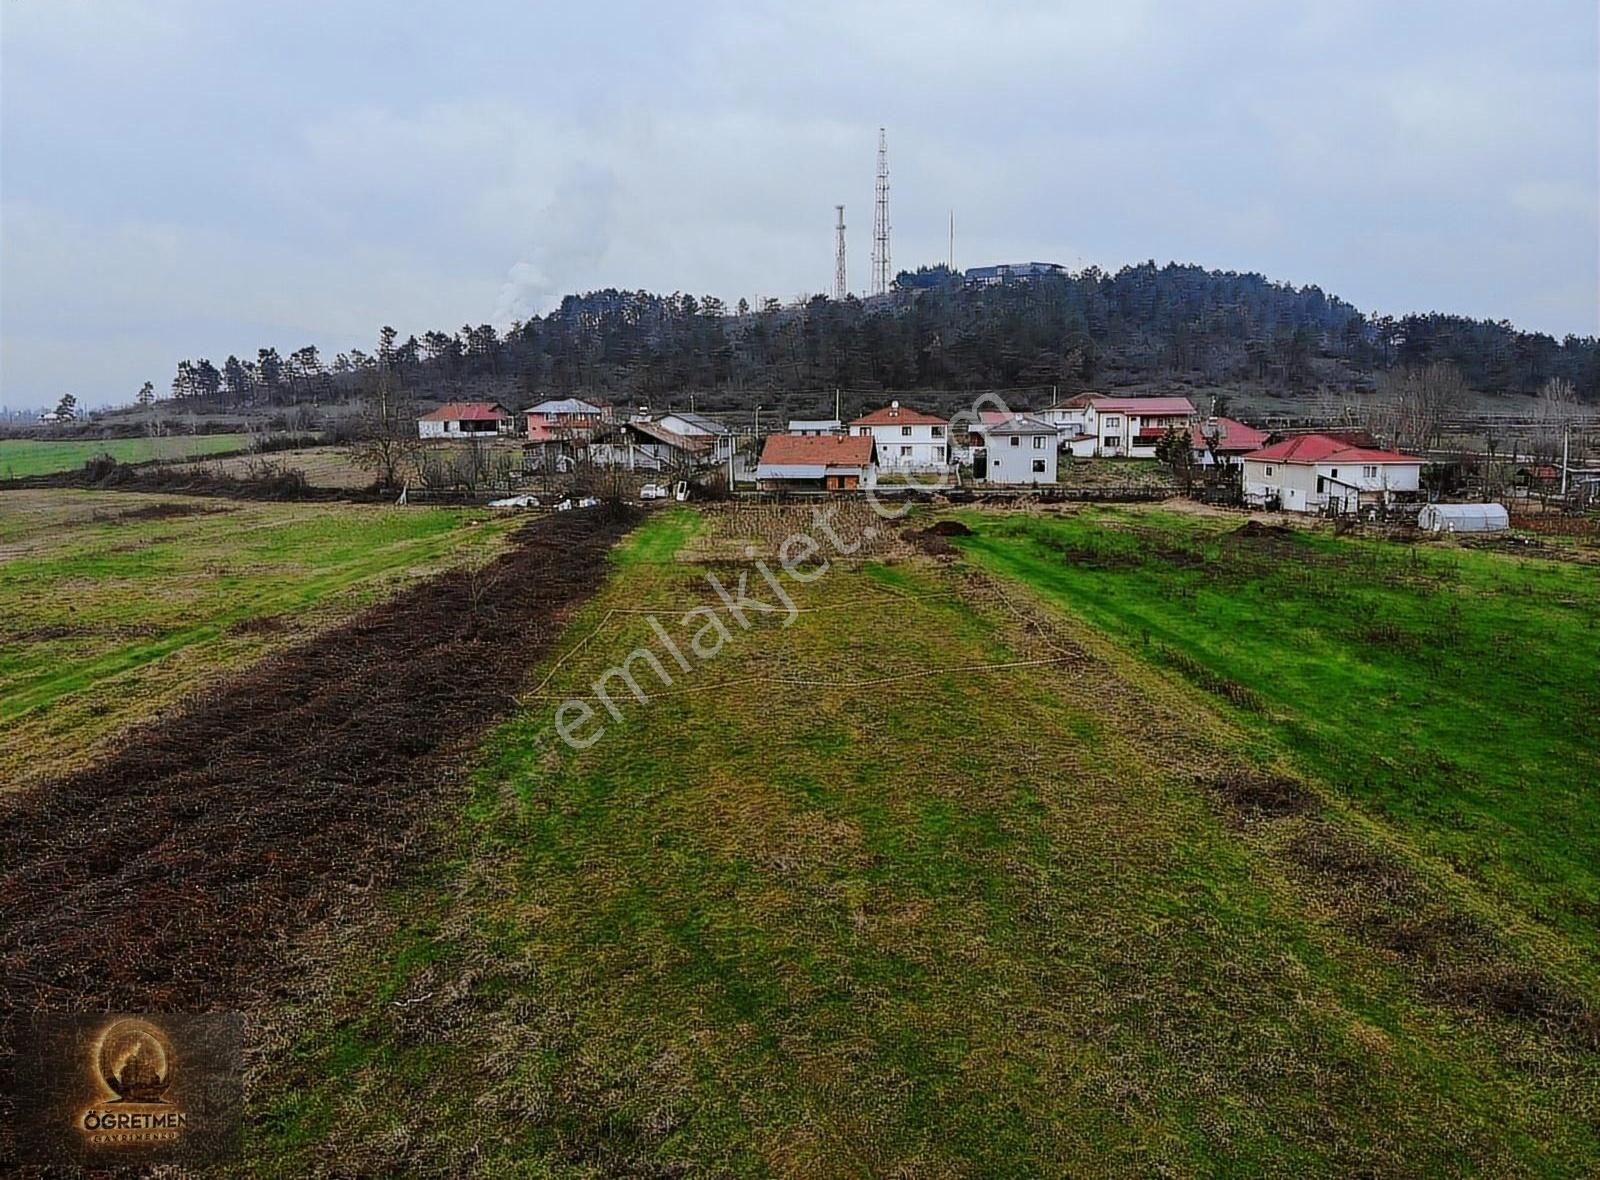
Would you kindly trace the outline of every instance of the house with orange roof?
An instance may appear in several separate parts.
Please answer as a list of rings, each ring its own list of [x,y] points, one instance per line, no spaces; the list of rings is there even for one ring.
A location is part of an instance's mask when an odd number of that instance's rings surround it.
[[[897,401],[849,422],[850,437],[871,437],[876,444],[877,460],[883,470],[897,472],[946,470],[951,462],[948,419],[903,406]]]
[[[877,446],[872,434],[846,435],[830,434],[813,435],[779,434],[768,436],[764,442],[756,473],[759,487],[765,491],[818,491],[829,492],[869,490],[877,484]]]
[[[1420,472],[1425,460],[1421,457],[1374,447],[1355,445],[1341,438],[1323,434],[1300,434],[1246,454],[1241,458],[1244,499],[1251,505],[1280,508],[1287,511],[1355,513],[1361,509],[1416,498],[1420,493]]]

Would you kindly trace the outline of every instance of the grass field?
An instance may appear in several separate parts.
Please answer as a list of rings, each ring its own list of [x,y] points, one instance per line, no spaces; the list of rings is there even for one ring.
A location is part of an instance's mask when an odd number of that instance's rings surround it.
[[[490,552],[512,523],[458,510],[404,510],[359,506],[287,505],[131,494],[55,490],[0,492],[0,782],[11,788],[79,764],[119,730],[151,715],[214,677],[368,604],[396,584]]]
[[[246,479],[263,463],[287,470],[298,470],[304,473],[308,484],[314,487],[365,488],[374,483],[374,473],[360,468],[350,461],[348,449],[339,445],[274,452],[260,456],[242,455],[185,464],[184,469],[199,472],[214,472]]]
[[[1234,533],[1238,520],[1106,509],[1050,516],[964,515],[979,535],[960,544],[985,567],[1026,584],[1214,693],[1247,730],[1261,756],[1281,754],[1398,830],[1431,858],[1583,947],[1591,964],[1600,954],[1600,810],[1600,580],[1591,567],[1454,548],[1401,546],[1300,531],[1251,539]]]
[[[1580,1175],[1600,1156],[1596,1045],[1461,988],[1481,953],[1536,960],[1537,948],[1501,931],[1458,960],[1442,943],[1419,955],[1375,943],[1371,922],[1428,919],[1465,931],[1451,873],[1410,852],[1437,840],[1483,855],[1488,835],[1396,806],[1394,785],[1333,783],[1386,819],[1378,825],[1317,783],[1353,722],[1340,708],[1282,703],[1284,736],[1239,705],[1272,687],[1236,659],[1206,679],[1203,627],[1274,626],[1276,605],[1233,580],[1214,616],[1202,570],[1177,551],[1225,546],[1211,524],[1111,514],[1044,522],[974,516],[970,556],[1000,574],[917,555],[855,562],[799,588],[793,625],[761,621],[644,705],[623,696],[623,718],[583,751],[550,737],[558,701],[593,697],[595,679],[634,649],[659,644],[646,612],[676,632],[684,611],[719,603],[703,568],[672,553],[725,553],[773,524],[660,514],[625,542],[606,590],[571,623],[569,645],[534,676],[524,711],[485,746],[472,797],[446,821],[447,859],[388,904],[389,934],[343,962],[339,980],[276,1017],[243,1166],[258,1173],[423,1171],[483,1175]],[[1535,696],[1583,655],[1595,602],[1560,571],[1438,558],[1457,573],[1441,602],[1495,593],[1502,579],[1531,601],[1491,629],[1552,652],[1514,664]],[[1574,785],[1588,765],[1558,722],[1546,739],[1513,717],[1505,740],[1554,792],[1544,808],[1581,832]],[[1406,600],[1406,579],[1440,576],[1426,555],[1415,572],[1331,539],[1295,539],[1314,574],[1344,556],[1352,593]],[[1364,639],[1302,613],[1291,630],[1380,699],[1395,675]],[[1423,748],[1434,730],[1397,724],[1448,712],[1407,698],[1371,724],[1391,752]],[[1504,837],[1581,889],[1580,867],[1505,806]],[[1484,854],[1476,875],[1509,906],[1544,887],[1510,865]],[[1466,723],[1439,727],[1445,755],[1471,770],[1486,761]],[[1291,650],[1273,667],[1286,695],[1314,670]],[[1102,557],[1068,584],[1053,577],[1074,544]],[[1364,620],[1420,633],[1432,608],[1413,600],[1406,614]],[[1147,561],[1121,549],[1134,526],[1172,550]],[[1132,631],[1119,596],[1147,598]],[[1456,816],[1488,813],[1464,790]],[[1480,624],[1461,606],[1466,643]]]
[[[77,469],[93,457],[107,453],[121,463],[138,463],[156,460],[176,460],[240,450],[248,446],[250,436],[243,433],[220,434],[150,438],[48,441],[44,440],[0,439],[0,479],[22,478]]]

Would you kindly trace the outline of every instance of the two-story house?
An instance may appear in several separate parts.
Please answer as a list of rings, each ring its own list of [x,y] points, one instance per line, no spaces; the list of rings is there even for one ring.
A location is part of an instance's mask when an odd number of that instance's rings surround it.
[[[879,466],[885,471],[894,472],[945,470],[950,464],[949,420],[899,405],[897,400],[850,423],[850,435],[856,437],[870,435],[875,440]]]
[[[1195,406],[1185,397],[1114,397],[1085,392],[1034,413],[1035,417],[1055,425],[1060,435],[1062,447],[1075,457],[1121,457],[1154,458],[1156,444],[1169,429],[1175,428],[1187,434],[1196,415]]]

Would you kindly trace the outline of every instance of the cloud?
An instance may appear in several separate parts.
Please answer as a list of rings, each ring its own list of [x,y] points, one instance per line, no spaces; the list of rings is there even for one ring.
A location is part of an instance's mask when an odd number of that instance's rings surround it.
[[[958,264],[1031,257],[1114,266],[1151,257],[1262,271],[1388,311],[1440,308],[1561,332],[1596,332],[1597,80],[1600,19],[1585,0],[1543,0],[1518,8],[1474,0],[1394,6],[1368,0],[1304,10],[1260,0],[1137,2],[860,3],[544,6],[488,0],[446,14],[411,0],[233,6],[202,0],[63,0],[8,5],[0,59],[5,170],[0,175],[0,401],[43,405],[70,384],[87,396],[119,396],[186,357],[315,343],[325,349],[367,345],[385,321],[405,331],[526,317],[574,290],[610,285],[752,298],[828,289],[832,276],[834,203],[846,204],[852,286],[866,286],[876,128],[889,127],[895,262],[906,267],[944,258],[953,208]]]

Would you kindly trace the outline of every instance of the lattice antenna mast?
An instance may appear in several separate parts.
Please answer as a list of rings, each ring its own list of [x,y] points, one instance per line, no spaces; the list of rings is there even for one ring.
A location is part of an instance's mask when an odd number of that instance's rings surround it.
[[[877,163],[873,257],[873,293],[880,295],[888,293],[892,277],[892,267],[890,245],[890,227],[888,207],[889,183],[886,134],[885,129],[880,128]]]
[[[836,248],[834,294],[834,300],[843,301],[847,296],[846,231],[844,216],[844,205],[836,205],[837,216],[836,227]]]

